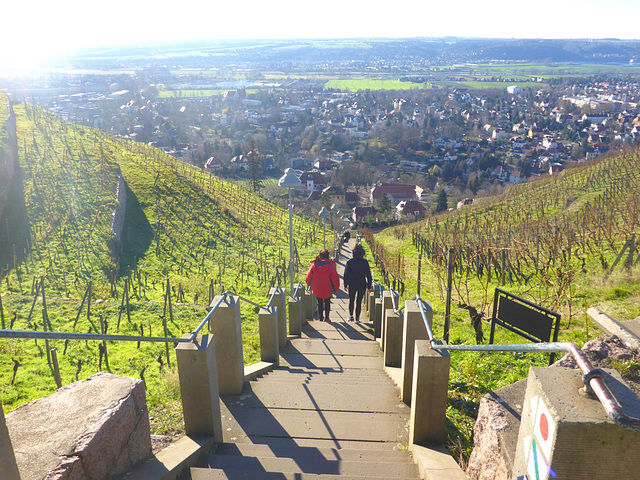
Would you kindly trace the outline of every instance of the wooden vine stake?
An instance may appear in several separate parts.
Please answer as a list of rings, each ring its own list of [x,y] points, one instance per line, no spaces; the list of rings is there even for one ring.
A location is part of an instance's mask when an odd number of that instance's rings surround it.
[[[89,293],[89,287],[86,288],[81,304],[73,324],[73,330],[75,330],[78,321],[82,311],[84,305],[86,300]]]
[[[61,388],[62,384],[59,367],[57,355],[57,350],[55,347],[51,349],[52,364],[53,368],[54,378],[56,382],[57,388]]]
[[[106,340],[103,341],[99,348],[100,354],[100,370],[103,356],[104,358],[106,369],[108,371],[110,370],[108,362],[108,358],[107,345]],[[100,324],[101,334],[107,334],[107,325],[103,315],[100,313]]]
[[[48,316],[46,306],[45,285],[44,281],[44,277],[41,277],[41,290],[43,302],[42,314],[43,330],[45,332],[47,332],[49,328],[48,321]],[[47,356],[47,361],[50,368],[52,365],[51,358],[51,354],[49,340],[45,338],[45,345]]]
[[[167,279],[165,297],[165,307],[162,318],[165,339],[168,337],[167,319],[166,317],[167,305],[171,321],[173,322],[171,299],[171,294],[170,281],[168,277]],[[170,357],[169,346],[168,342],[165,342],[165,347],[167,360],[167,364],[170,368]]]

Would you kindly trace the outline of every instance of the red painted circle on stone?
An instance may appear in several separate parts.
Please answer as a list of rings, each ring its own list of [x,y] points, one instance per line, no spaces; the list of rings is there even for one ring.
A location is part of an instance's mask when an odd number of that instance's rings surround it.
[[[549,429],[548,419],[544,413],[542,413],[540,417],[539,425],[540,431],[542,438],[542,440],[546,441],[548,439]]]

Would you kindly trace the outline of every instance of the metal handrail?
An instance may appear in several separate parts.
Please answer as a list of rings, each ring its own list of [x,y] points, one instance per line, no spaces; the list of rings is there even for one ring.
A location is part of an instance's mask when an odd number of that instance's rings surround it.
[[[269,311],[273,308],[272,303],[275,295],[282,292],[282,288],[278,285],[271,296],[269,303],[265,306],[260,305],[246,298],[239,295],[235,295],[232,291],[227,290],[221,294],[217,302],[209,311],[197,327],[190,333],[188,337],[151,337],[107,334],[99,334],[67,332],[11,330],[0,329],[0,338],[27,339],[62,340],[67,340],[116,341],[127,341],[161,343],[185,343],[194,342],[197,336],[204,327],[209,321],[211,317],[220,305],[231,295],[237,296],[240,299],[259,308],[263,308]]]
[[[622,411],[622,409],[604,381],[604,372],[600,369],[594,367],[579,347],[572,342],[546,342],[526,344],[480,345],[450,345],[438,343],[428,322],[423,300],[417,295],[416,298],[425,325],[431,346],[434,350],[457,351],[521,352],[525,353],[532,352],[563,352],[570,353],[583,373],[582,379],[586,393],[594,393],[604,408],[608,416],[619,425],[636,430],[640,430],[640,418],[628,415]]]
[[[223,292],[220,298],[213,308],[209,311],[205,317],[194,331],[189,335],[189,341],[193,341],[204,326],[209,320],[215,311],[219,306],[226,298],[230,293],[228,290]]]
[[[0,337],[4,338],[23,339],[65,340],[81,340],[104,341],[139,341],[162,343],[186,343],[194,341],[190,338],[151,337],[121,335],[99,334],[68,332],[34,331],[12,330],[3,330],[0,330]]]

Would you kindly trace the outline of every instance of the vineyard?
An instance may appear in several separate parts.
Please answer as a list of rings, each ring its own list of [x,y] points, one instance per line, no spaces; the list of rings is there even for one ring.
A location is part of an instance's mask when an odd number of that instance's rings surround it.
[[[382,273],[382,280],[389,285],[395,284],[407,299],[419,291],[422,298],[431,302],[434,312],[434,333],[442,337],[446,305],[447,277],[451,273],[452,293],[450,343],[487,343],[488,335],[482,332],[491,316],[494,289],[500,287],[562,314],[560,341],[570,341],[580,345],[601,334],[584,312],[594,305],[620,321],[640,316],[640,287],[637,280],[639,262],[637,231],[640,211],[640,153],[626,152],[569,169],[557,176],[550,176],[508,189],[498,197],[479,198],[472,205],[410,225],[396,227],[374,235],[368,231],[373,259]],[[449,421],[449,447],[464,461],[472,446],[473,428],[479,400],[486,392],[526,377],[530,365],[546,366],[548,355],[475,353],[453,353],[447,417]],[[497,343],[521,343],[525,340],[504,329],[496,332]],[[638,375],[638,365],[621,365],[623,375]]]
[[[40,109],[26,104],[15,106],[20,164],[24,187],[24,208],[29,227],[25,238],[14,237],[14,252],[2,268],[0,314],[3,328],[125,334],[151,336],[179,336],[194,329],[206,313],[205,308],[215,295],[228,289],[264,305],[270,285],[286,284],[288,256],[288,212],[240,188],[147,146],[115,138],[97,130],[69,124]],[[180,414],[174,354],[162,344],[116,343],[8,340],[0,343],[0,392],[5,408],[11,409],[56,389],[49,352],[55,348],[59,357],[63,385],[102,370],[146,379],[154,428],[158,432],[175,427],[175,418],[167,420],[166,415]],[[296,268],[305,269],[322,242],[321,226],[296,215],[294,221]],[[252,307],[243,309],[246,362],[252,362],[258,357],[255,335],[257,318]],[[113,232],[119,209],[125,211],[121,239]],[[118,203],[118,188],[126,189],[126,205]]]
[[[453,255],[454,289],[459,301],[466,304],[479,304],[480,309],[486,311],[495,286],[506,286],[518,294],[557,310],[563,310],[570,320],[576,315],[574,311],[577,282],[582,278],[594,277],[605,278],[619,271],[630,272],[640,261],[636,231],[640,217],[640,157],[638,152],[627,152],[564,171],[560,176],[551,176],[507,189],[501,196],[476,199],[473,205],[432,218],[417,226],[396,228],[385,236],[377,236],[375,252],[395,280],[417,284],[417,265],[419,258],[424,264],[423,273],[434,275],[443,292],[449,255]]]

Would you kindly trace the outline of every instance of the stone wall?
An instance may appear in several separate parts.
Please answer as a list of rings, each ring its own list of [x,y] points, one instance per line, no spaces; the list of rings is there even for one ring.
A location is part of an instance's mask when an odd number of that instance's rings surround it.
[[[3,118],[0,118],[0,218],[6,204],[9,191],[12,185],[18,163],[16,124],[15,117],[5,94],[0,91],[0,112]]]
[[[116,478],[151,455],[150,430],[144,383],[136,379],[108,374],[100,372],[90,377],[85,381],[76,382],[58,390],[53,394],[24,405],[6,415],[6,421],[22,479],[45,478],[49,480],[63,480],[78,479],[99,480]]]
[[[119,256],[120,246],[121,246],[123,230],[125,221],[125,215],[127,202],[126,185],[121,172],[120,172],[116,189],[116,198],[117,204],[112,214],[113,219],[112,224],[112,231],[114,235],[115,250],[114,253],[116,257]]]

